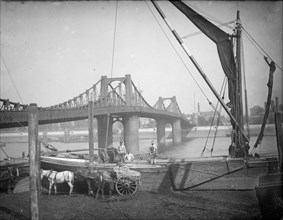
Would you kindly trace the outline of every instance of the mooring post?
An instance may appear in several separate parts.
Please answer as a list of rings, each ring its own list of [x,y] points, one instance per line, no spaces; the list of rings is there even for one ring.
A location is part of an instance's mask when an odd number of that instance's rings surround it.
[[[29,105],[28,114],[28,133],[29,151],[30,179],[30,219],[35,220],[39,219],[39,203],[40,181],[40,148],[38,144],[38,112],[37,105],[33,103]]]
[[[279,169],[282,174],[283,168],[283,137],[282,120],[282,115],[280,111],[279,110],[279,106],[278,97],[276,97],[276,102],[275,119],[275,127],[276,131],[277,145],[279,160]]]
[[[88,118],[89,136],[89,165],[90,171],[93,171],[94,167],[94,142],[93,125],[93,116],[94,118],[93,111],[93,101],[89,101],[88,106]]]

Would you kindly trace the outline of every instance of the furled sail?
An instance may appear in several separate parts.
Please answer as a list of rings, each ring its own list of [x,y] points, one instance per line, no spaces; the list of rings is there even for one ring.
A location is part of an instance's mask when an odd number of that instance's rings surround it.
[[[229,105],[232,115],[235,116],[236,112],[235,113],[236,101],[236,65],[233,52],[233,40],[231,36],[216,26],[200,15],[195,11],[181,1],[169,1],[177,8],[197,27],[209,38],[216,43],[219,56],[222,67],[224,72],[228,79],[228,94],[230,102]],[[233,129],[235,125],[232,120]]]
[[[254,148],[257,148],[258,144],[260,144],[264,135],[264,132],[265,126],[267,122],[268,117],[271,104],[271,100],[273,84],[273,75],[276,69],[276,67],[274,61],[270,61],[272,62],[268,63],[266,56],[265,59],[268,64],[270,68],[269,75],[269,79],[267,84],[268,88],[268,92],[266,108],[265,114],[263,120],[263,121],[260,132],[256,141],[254,145]]]

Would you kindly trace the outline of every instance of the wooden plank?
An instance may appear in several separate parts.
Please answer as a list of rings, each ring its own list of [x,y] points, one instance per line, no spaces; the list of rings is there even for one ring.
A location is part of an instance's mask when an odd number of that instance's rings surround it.
[[[90,169],[92,172],[94,168],[94,143],[93,126],[93,101],[89,101],[88,106],[88,120],[89,142],[89,155],[90,159],[89,163]]]
[[[282,120],[282,114],[280,112],[276,112],[275,115],[275,126],[276,130],[277,144],[279,159],[279,163],[280,171],[282,174],[283,168],[282,168],[283,166],[283,137]]]
[[[40,218],[39,215],[39,202],[40,180],[39,172],[40,168],[40,147],[38,144],[38,112],[37,105],[35,104],[30,104],[28,111],[28,133],[29,153],[30,175],[30,217],[32,220],[36,220]]]

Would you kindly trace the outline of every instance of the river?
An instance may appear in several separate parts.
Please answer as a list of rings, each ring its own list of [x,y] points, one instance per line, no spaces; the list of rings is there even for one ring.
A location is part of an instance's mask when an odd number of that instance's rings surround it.
[[[172,139],[167,139],[167,142],[165,146],[159,146],[158,152],[161,157],[185,158],[192,157],[199,157],[201,154],[207,139],[205,134],[204,136],[202,131],[197,131],[197,135],[189,136],[186,141],[182,143],[177,145],[172,143]],[[7,143],[6,144],[5,150],[10,157],[21,157],[24,151],[26,156],[28,153],[28,145],[27,141],[19,141],[18,136],[10,136],[5,138],[1,135],[1,142]],[[261,143],[256,150],[257,153],[262,154],[270,154],[277,155],[276,135],[265,135]],[[228,147],[230,144],[230,137],[226,137],[225,135],[218,135],[215,141],[213,152],[212,156],[228,155]],[[87,149],[88,147],[88,142],[73,143],[53,142],[48,143],[51,144],[59,150],[64,150]],[[154,139],[152,134],[149,134],[147,138],[143,138],[139,140],[140,154],[145,154],[148,152],[150,144],[152,139]],[[208,138],[207,149],[211,149],[213,138]],[[251,150],[256,139],[256,136],[252,136],[250,142]],[[210,151],[206,150],[204,152],[204,156],[209,156],[211,155]],[[0,151],[0,158],[2,161],[5,157],[4,153]],[[113,144],[114,146],[118,146],[119,144],[116,140]],[[95,148],[97,148],[97,142],[94,143]],[[139,135],[142,136],[143,134]]]

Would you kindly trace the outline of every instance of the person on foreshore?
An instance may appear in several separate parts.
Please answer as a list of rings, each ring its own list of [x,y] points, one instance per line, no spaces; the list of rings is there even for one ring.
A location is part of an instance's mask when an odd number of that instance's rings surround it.
[[[120,145],[118,147],[118,153],[120,157],[120,161],[124,163],[125,161],[126,148],[125,147],[122,140],[121,142],[120,140]]]
[[[151,143],[149,155],[150,155],[150,164],[154,164],[155,166],[156,162],[156,157],[158,156],[157,147],[157,146],[154,142],[153,140]]]
[[[132,153],[128,152],[125,156],[126,163],[127,162],[132,162],[134,159],[134,155]]]
[[[245,143],[244,149],[246,152],[246,156],[249,156],[249,150],[250,148],[249,143],[247,140]]]

